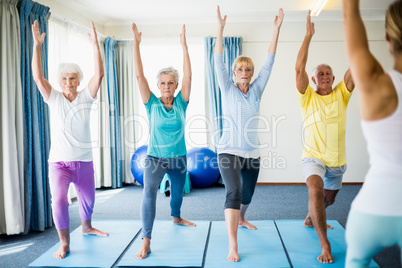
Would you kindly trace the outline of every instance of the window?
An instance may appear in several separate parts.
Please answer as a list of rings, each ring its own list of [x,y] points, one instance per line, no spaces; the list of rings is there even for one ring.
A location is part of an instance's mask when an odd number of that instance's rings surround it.
[[[190,99],[186,114],[186,139],[187,149],[195,147],[208,147],[207,130],[212,128],[209,120],[206,116],[205,100],[207,95],[205,88],[205,81],[204,46],[202,38],[187,38],[192,70],[192,83]],[[179,84],[176,95],[181,88],[181,84],[183,73],[183,65],[182,48],[178,37],[169,39],[146,39],[142,40],[140,49],[144,70],[145,77],[147,78],[151,91],[158,97],[160,97],[160,93],[157,87],[157,82],[156,75],[160,69],[171,66],[178,70],[180,75],[179,80]],[[136,147],[143,145],[148,143],[149,135],[149,129],[146,111],[138,92],[138,114],[136,118]]]
[[[79,89],[80,90],[87,86],[91,77],[93,76],[94,72],[93,61],[94,63],[93,54],[93,50],[88,38],[88,31],[87,31],[80,27],[51,16],[48,25],[49,29],[48,42],[48,55],[49,81],[56,90],[60,90],[57,74],[57,70],[60,63],[64,62],[75,63],[79,65],[83,72],[84,76],[83,82],[81,81]]]

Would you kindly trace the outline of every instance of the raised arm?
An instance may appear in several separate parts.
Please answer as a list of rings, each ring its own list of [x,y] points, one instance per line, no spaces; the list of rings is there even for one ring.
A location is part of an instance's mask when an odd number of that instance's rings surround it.
[[[38,21],[36,19],[32,27],[32,31],[34,43],[33,49],[32,68],[33,77],[43,98],[45,102],[49,99],[52,88],[51,84],[44,78],[43,74],[41,58],[41,46],[44,41],[45,37],[45,33],[40,34],[39,25]]]
[[[368,40],[363,22],[360,13],[358,0],[343,0],[343,7],[344,25],[346,49],[351,71],[355,82],[359,89],[361,96],[362,117],[367,120],[383,118],[392,112],[392,105],[396,103],[390,103],[390,96],[395,94],[395,89],[388,75],[384,71],[380,64],[374,57],[369,50]]]
[[[354,90],[355,86],[355,84],[353,78],[351,74],[350,67],[346,72],[344,76],[344,81],[348,91],[351,92]]]
[[[191,83],[192,75],[191,64],[189,55],[188,51],[188,47],[186,41],[186,31],[185,26],[184,24],[182,28],[182,32],[180,35],[180,39],[183,50],[183,75],[181,93],[184,100],[184,101],[189,102],[189,100],[191,89]]]
[[[219,54],[223,54],[223,43],[222,43],[224,27],[225,27],[226,21],[227,16],[225,15],[222,19],[220,12],[220,8],[218,4],[217,8],[217,12],[218,24],[217,36],[215,46],[215,53]]]
[[[306,67],[309,47],[313,36],[315,32],[314,25],[315,24],[311,22],[310,12],[312,11],[309,10],[307,18],[306,27],[306,34],[301,47],[300,49],[297,57],[295,71],[296,69],[296,86],[298,91],[302,94],[304,94],[309,84],[309,80],[308,75],[306,71]]]
[[[138,29],[135,23],[132,24],[132,29],[134,37],[134,63],[136,76],[140,92],[141,98],[144,104],[146,104],[151,96],[151,92],[147,81],[144,75],[143,68],[143,66],[140,53],[140,45],[142,33],[137,31],[139,30]]]
[[[91,79],[90,80],[88,86],[89,91],[92,97],[95,98],[99,90],[104,74],[104,69],[102,60],[98,41],[97,36],[97,34],[94,23],[91,20],[91,26],[92,30],[91,33],[88,33],[88,36],[93,48],[94,58],[94,63],[95,73]]]
[[[274,54],[276,53],[277,46],[280,30],[283,21],[284,15],[282,7],[279,11],[278,15],[275,18],[273,25],[273,33],[272,38],[268,51],[269,53]]]
[[[373,84],[378,78],[378,76],[384,74],[384,71],[378,62],[374,57],[369,50],[368,42],[366,33],[359,9],[359,0],[348,0],[343,2],[344,27],[346,48],[347,55],[352,73],[356,81],[359,85],[359,89],[363,91],[368,91],[372,88],[376,88]]]

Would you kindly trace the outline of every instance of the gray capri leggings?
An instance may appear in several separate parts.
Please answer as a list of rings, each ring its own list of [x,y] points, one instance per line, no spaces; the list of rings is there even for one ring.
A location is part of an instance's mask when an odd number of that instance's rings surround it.
[[[171,208],[171,216],[178,218],[180,217],[180,212],[183,199],[183,191],[186,177],[187,165],[186,155],[184,156],[173,158],[159,158],[148,155],[145,161],[143,195],[141,208],[142,228],[142,238],[151,238],[152,229],[156,213],[156,203],[158,188],[165,174],[169,174],[169,179],[171,194],[170,204]]]
[[[230,154],[218,154],[218,163],[220,172],[225,185],[226,193],[226,199],[224,207],[226,209],[240,209],[241,204],[246,205],[250,204],[254,192],[258,177],[260,165],[260,158],[245,158]]]

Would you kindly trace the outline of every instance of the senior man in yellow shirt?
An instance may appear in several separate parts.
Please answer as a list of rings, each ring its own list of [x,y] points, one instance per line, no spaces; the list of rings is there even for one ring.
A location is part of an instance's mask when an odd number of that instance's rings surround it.
[[[345,132],[346,128],[346,108],[354,88],[354,84],[349,69],[345,74],[343,80],[333,88],[334,77],[331,67],[325,64],[321,64],[314,69],[312,80],[316,86],[316,92],[309,84],[309,78],[305,69],[307,61],[309,45],[315,32],[313,24],[308,13],[306,27],[306,34],[298,55],[296,65],[296,83],[298,99],[302,109],[304,136],[304,149],[302,159],[303,174],[308,187],[309,197],[309,212],[303,224],[307,227],[314,227],[320,240],[322,253],[317,259],[323,263],[334,263],[330,243],[327,236],[327,228],[333,228],[326,224],[326,208],[334,203],[337,194],[342,185],[342,177],[346,170]]]

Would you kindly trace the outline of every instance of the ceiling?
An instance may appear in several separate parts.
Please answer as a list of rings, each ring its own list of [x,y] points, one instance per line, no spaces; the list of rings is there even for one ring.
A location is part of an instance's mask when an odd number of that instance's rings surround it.
[[[258,22],[271,21],[276,14],[279,8],[283,8],[285,13],[285,19],[288,21],[304,21],[308,10],[313,8],[316,0],[206,0],[111,0],[53,0],[53,1],[93,20],[106,26],[126,25],[132,22],[140,24],[212,23],[216,22],[216,5],[220,5],[222,14],[228,15],[228,21],[233,22]],[[364,20],[383,20],[386,9],[394,0],[360,0],[361,13]],[[342,0],[328,0],[324,9],[316,19],[317,20],[327,21],[342,20]]]

